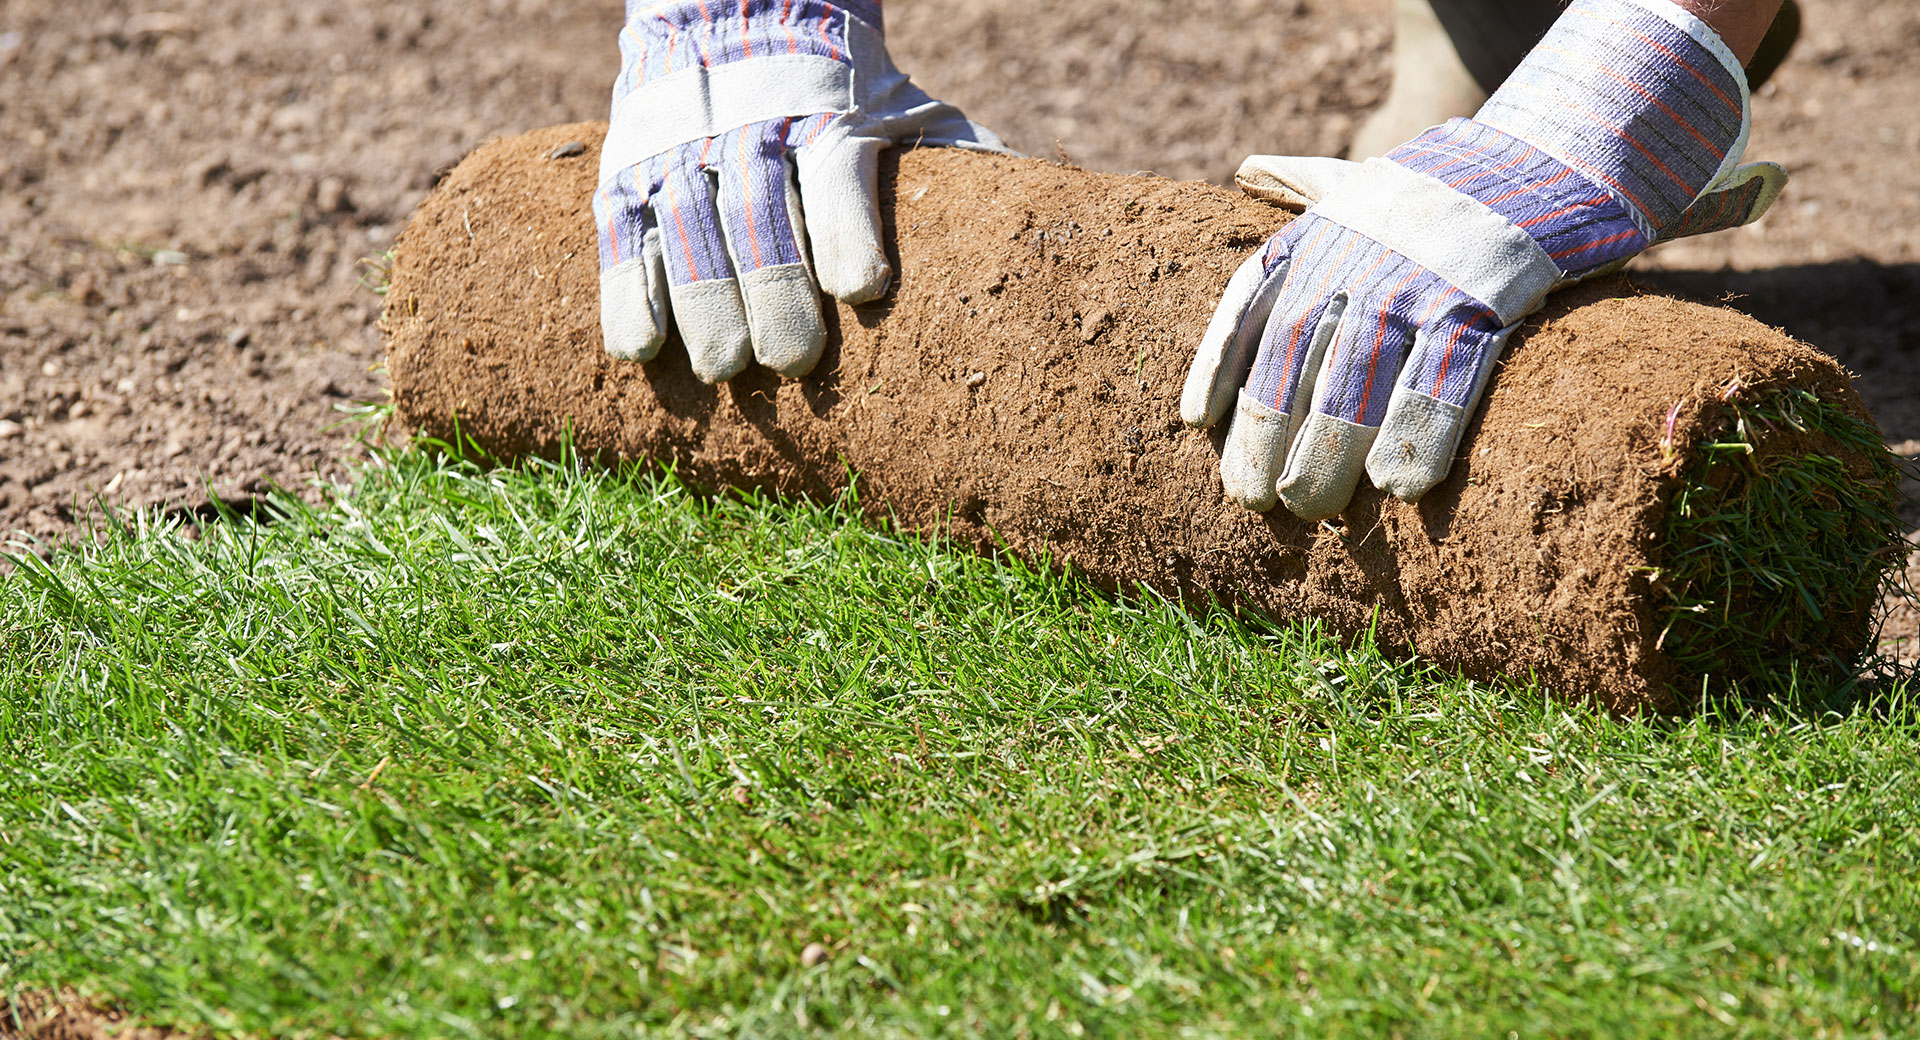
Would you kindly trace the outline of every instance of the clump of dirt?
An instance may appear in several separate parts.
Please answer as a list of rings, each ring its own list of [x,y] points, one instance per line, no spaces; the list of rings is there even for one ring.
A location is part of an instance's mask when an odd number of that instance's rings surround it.
[[[28,993],[9,1002],[0,1000],[0,1040],[139,1040],[189,1040],[189,1035],[165,1029],[136,1025],[131,1017],[70,994]]]
[[[897,249],[898,290],[880,305],[832,311],[833,343],[813,376],[785,381],[757,369],[719,388],[697,382],[676,342],[646,366],[611,360],[601,350],[590,197],[603,125],[575,123],[489,144],[464,161],[420,208],[398,245],[386,320],[399,418],[429,437],[462,438],[499,457],[558,454],[567,440],[589,457],[670,462],[696,484],[830,495],[857,470],[865,509],[977,544],[1065,562],[1108,587],[1140,582],[1189,597],[1217,597],[1283,617],[1309,616],[1479,677],[1532,674],[1565,694],[1624,712],[1680,709],[1675,663],[1656,645],[1663,626],[1657,568],[1666,503],[1696,442],[1716,433],[1728,388],[1756,397],[1791,387],[1868,423],[1864,407],[1833,360],[1742,314],[1641,294],[1622,281],[1566,293],[1518,336],[1449,481],[1412,506],[1365,489],[1339,523],[1305,524],[1283,510],[1256,516],[1223,500],[1216,471],[1220,438],[1181,425],[1176,402],[1191,353],[1233,268],[1287,218],[1280,212],[1210,185],[1098,174],[1032,160],[919,149],[888,161],[882,203]],[[1855,605],[1861,591],[1836,574],[1833,601]],[[573,158],[549,158],[574,139],[589,146]]]

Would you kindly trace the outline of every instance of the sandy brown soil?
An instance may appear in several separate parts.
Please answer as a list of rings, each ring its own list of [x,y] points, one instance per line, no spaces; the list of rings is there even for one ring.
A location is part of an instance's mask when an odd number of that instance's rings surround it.
[[[271,484],[299,488],[355,450],[337,408],[382,396],[376,297],[361,286],[363,258],[380,254],[441,171],[487,137],[604,115],[620,7],[609,0],[434,0],[402,6],[361,0],[303,6],[200,0],[128,5],[100,0],[10,0],[0,11],[0,285],[0,530],[63,537],[86,501],[194,508],[213,494],[241,499]],[[1224,181],[1246,152],[1337,152],[1387,85],[1385,0],[1197,0],[1183,5],[962,1],[895,4],[890,30],[901,65],[1033,154],[1066,157],[1089,168]],[[1753,155],[1787,161],[1796,181],[1776,213],[1754,229],[1667,247],[1642,262],[1663,290],[1734,304],[1832,352],[1850,368],[1892,442],[1920,457],[1920,127],[1906,116],[1920,109],[1920,6],[1859,0],[1809,0],[1806,40],[1758,100]]]
[[[362,0],[299,6],[192,0],[134,6],[97,0],[9,0],[0,18],[0,378],[0,528],[61,534],[75,500],[180,504],[302,481],[346,448],[333,406],[380,396],[377,298],[360,287],[361,258],[382,252],[439,170],[489,136],[603,115],[619,11],[611,0],[443,0],[399,6]],[[1090,168],[1222,181],[1246,152],[1336,152],[1386,86],[1384,0],[1198,0],[1173,13],[1159,4],[899,3],[890,29],[901,64],[1032,154],[1065,155]],[[1753,154],[1788,161],[1797,180],[1776,214],[1754,229],[1668,248],[1646,263],[1667,271],[1661,287],[1734,303],[1830,351],[1865,378],[1861,387],[1895,443],[1920,439],[1920,211],[1920,129],[1902,115],[1920,110],[1920,7],[1858,0],[1810,0],[1804,46],[1760,98]]]

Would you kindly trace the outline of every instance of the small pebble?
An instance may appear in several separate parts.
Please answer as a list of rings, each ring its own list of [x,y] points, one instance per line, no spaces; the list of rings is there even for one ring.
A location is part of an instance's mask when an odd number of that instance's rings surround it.
[[[102,296],[90,275],[83,274],[73,281],[68,290],[69,297],[75,302],[84,307],[96,306],[101,302]]]
[[[801,962],[804,967],[812,967],[830,958],[830,951],[825,945],[816,942],[806,945],[801,954]]]
[[[978,387],[984,384],[987,378],[985,371],[975,371],[966,379],[966,385],[971,388]]]
[[[553,160],[575,157],[584,154],[588,146],[582,141],[571,141],[557,147],[548,153],[547,158]]]
[[[327,177],[320,180],[315,190],[315,207],[320,213],[329,214],[345,211],[351,208],[344,183],[339,177]]]
[[[1096,309],[1084,315],[1082,319],[1080,332],[1083,342],[1091,343],[1104,331],[1111,322],[1111,315],[1106,309]]]

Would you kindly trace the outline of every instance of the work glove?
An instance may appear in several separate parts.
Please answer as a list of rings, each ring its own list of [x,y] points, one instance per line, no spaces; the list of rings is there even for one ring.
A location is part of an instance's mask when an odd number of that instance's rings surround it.
[[[1746,80],[1738,62],[1710,27],[1668,0],[1574,0],[1555,26],[1472,120],[1456,119],[1366,163],[1255,156],[1238,178],[1254,194],[1307,209],[1234,273],[1201,344],[1183,392],[1182,417],[1190,425],[1207,428],[1233,412],[1220,467],[1227,495],[1254,510],[1268,510],[1279,500],[1305,520],[1325,519],[1346,508],[1364,471],[1376,487],[1411,502],[1442,481],[1509,336],[1552,290],[1617,268],[1656,242],[1757,220],[1780,194],[1787,173],[1775,164],[1739,165],[1751,124]]]
[[[644,361],[655,357],[666,338],[671,312],[698,378],[711,383],[732,378],[753,359],[787,376],[804,375],[819,361],[826,337],[816,285],[852,304],[883,296],[890,280],[876,201],[878,153],[892,143],[926,143],[1004,150],[997,137],[916,88],[894,66],[884,46],[879,0],[627,0],[627,22],[619,37],[622,59],[593,207],[598,228],[603,338],[614,357]]]

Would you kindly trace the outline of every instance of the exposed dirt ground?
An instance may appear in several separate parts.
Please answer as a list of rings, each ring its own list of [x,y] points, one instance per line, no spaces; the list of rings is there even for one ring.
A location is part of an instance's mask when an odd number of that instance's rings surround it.
[[[380,397],[379,300],[359,283],[441,169],[489,136],[604,115],[620,11],[612,0],[446,0],[285,5],[222,0],[11,0],[0,8],[0,447],[0,529],[66,535],[76,502],[192,506],[213,493],[241,498],[271,483],[298,487],[351,447],[336,407]],[[1387,85],[1385,0],[1206,0],[1124,3],[897,3],[889,29],[900,64],[1031,154],[1066,156],[1085,167],[1223,181],[1246,152],[1337,152]],[[1755,228],[1666,249],[1647,261],[1664,289],[1728,301],[1835,353],[1854,372],[1892,441],[1920,451],[1920,125],[1906,117],[1920,109],[1920,6],[1856,0],[1809,0],[1806,39],[1760,100],[1752,155],[1786,161],[1796,181],[1775,213]]]
[[[228,0],[153,0],[152,7],[95,0],[9,0],[0,15],[0,532],[70,535],[77,504],[203,506],[210,493],[239,500],[271,484],[299,487],[353,450],[340,408],[382,395],[376,297],[360,283],[440,171],[489,136],[604,115],[620,11],[610,0],[434,0],[406,5],[356,0],[324,5],[271,5]],[[1387,85],[1387,0],[1206,0],[1112,4],[970,0],[897,5],[890,29],[899,63],[1025,150],[1097,168],[1222,181],[1248,152],[1337,152]],[[1739,306],[1834,353],[1853,371],[1893,444],[1920,456],[1920,128],[1907,116],[1920,109],[1920,6],[1858,0],[1808,0],[1805,39],[1759,100],[1752,155],[1786,161],[1796,180],[1776,212],[1751,229],[1667,247],[1641,262],[1660,288]]]

